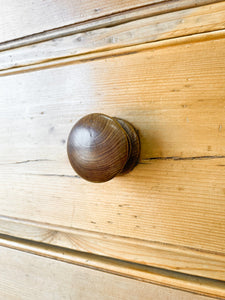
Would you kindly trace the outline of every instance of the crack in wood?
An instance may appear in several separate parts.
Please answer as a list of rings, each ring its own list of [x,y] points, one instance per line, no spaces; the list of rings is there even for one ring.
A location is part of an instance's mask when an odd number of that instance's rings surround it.
[[[54,177],[59,177],[74,178],[81,178],[77,175],[73,175],[57,174],[40,174],[28,173],[24,174],[26,175],[39,176]]]
[[[3,163],[0,163],[0,165],[7,165],[22,164],[36,162],[43,162],[48,161],[52,161],[54,160],[46,159],[36,159],[32,160],[19,161],[15,162]]]
[[[173,160],[177,161],[182,160],[198,160],[215,159],[221,159],[225,158],[224,154],[219,156],[217,155],[214,156],[201,156],[185,157],[172,156],[166,157],[155,157],[145,158],[138,164],[143,164],[146,162],[144,161],[159,160]]]

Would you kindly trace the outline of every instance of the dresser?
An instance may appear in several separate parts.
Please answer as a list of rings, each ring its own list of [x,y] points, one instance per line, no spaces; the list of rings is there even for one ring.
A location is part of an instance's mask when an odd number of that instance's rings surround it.
[[[0,299],[157,299],[192,300],[225,299],[225,1],[195,0],[80,1],[76,0],[2,1],[0,13],[0,266]],[[93,113],[108,116],[115,122],[125,120],[134,127],[141,148],[131,171],[101,183],[86,181],[72,167],[67,152],[69,133],[78,120]],[[107,158],[114,167],[116,162],[104,150]],[[125,153],[131,153],[128,137]],[[109,170],[103,167],[100,173],[104,177]],[[117,139],[112,146],[113,151],[119,147]],[[102,158],[96,164],[101,168]],[[110,137],[116,135],[110,130]]]

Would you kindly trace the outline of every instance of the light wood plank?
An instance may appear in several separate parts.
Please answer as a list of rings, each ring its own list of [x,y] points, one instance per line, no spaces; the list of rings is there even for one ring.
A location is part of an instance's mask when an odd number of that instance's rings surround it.
[[[142,160],[154,157],[175,157],[220,156],[224,155],[224,78],[224,44],[225,30],[214,40],[206,40],[185,44],[172,45],[147,49],[134,54],[107,58],[80,64],[72,64],[52,69],[1,78],[1,119],[4,124],[1,128],[2,144],[1,158],[2,162],[12,162],[30,159],[45,159],[47,154],[49,158],[61,157],[64,153],[65,141],[73,124],[79,117],[92,112],[101,112],[127,119],[139,129],[142,141]],[[9,135],[16,147],[8,150]],[[39,147],[33,144],[38,143]]]
[[[35,1],[27,3],[25,0],[19,1],[8,0],[8,1],[1,0],[0,4],[1,8],[0,29],[0,42],[2,42],[32,34],[80,22],[123,11],[149,4],[162,2],[165,0],[152,0],[148,1],[144,0],[133,1],[127,0],[123,1],[115,0],[113,1],[105,0],[99,4],[99,1],[82,1],[72,0],[54,1],[50,0],[38,2]]]
[[[76,34],[71,34],[71,28],[61,34],[60,37],[48,40],[44,42],[42,40],[38,43],[36,39],[25,47],[14,48],[1,53],[0,66],[0,70],[22,67],[28,65],[34,65],[65,57],[79,56],[86,53],[89,56],[93,51],[98,55],[100,51],[105,51],[145,43],[153,42],[172,38],[224,29],[225,27],[224,21],[225,17],[225,2],[222,2],[213,4],[169,13],[128,22],[118,25],[113,25],[118,17],[110,17],[110,24],[107,23],[108,19],[104,20],[99,23],[95,21],[92,25],[88,24],[91,30],[82,25],[79,29],[76,25]],[[101,27],[98,29],[91,29],[94,27]]]
[[[182,9],[204,5],[206,4],[219,2],[222,0],[182,0],[176,1],[154,0],[149,1],[145,0],[132,1],[128,0],[124,1],[114,0],[115,1],[106,0],[103,2],[99,3],[99,1],[80,1],[74,0],[54,1],[50,0],[39,2],[16,1],[10,0],[6,1],[2,0],[0,2],[1,7],[0,30],[0,43],[1,43],[12,40],[42,32],[45,32],[57,28],[63,27],[93,19],[99,20],[97,19],[104,16],[111,16],[114,14],[121,14],[122,16],[115,17],[119,20],[134,19],[143,16],[165,13],[171,11],[176,11]],[[16,41],[16,43],[21,43],[20,41]]]
[[[189,247],[185,247],[152,241],[148,241],[135,238],[126,238],[115,235],[91,231],[77,229],[69,227],[55,225],[0,216],[0,223],[1,233],[14,236],[32,241],[47,243],[50,245],[58,246],[87,253],[91,253],[107,257],[133,262],[140,264],[149,265],[177,272],[195,275],[201,275],[213,279],[225,280],[224,272],[225,268],[225,256],[218,253],[204,252]],[[4,245],[8,246],[7,240]]]
[[[177,44],[151,49],[121,57],[119,56],[78,64],[72,64],[58,68],[9,76],[1,78],[1,110],[0,114],[1,148],[1,188],[0,192],[1,215],[21,218],[41,222],[151,241],[195,248],[202,251],[218,252],[224,254],[225,237],[224,174],[224,107],[224,33],[217,39],[196,41],[191,44]],[[124,118],[134,124],[140,131],[142,146],[141,162],[132,173],[102,185],[89,184],[75,177],[66,157],[65,142],[70,129],[75,120],[90,112],[102,112]],[[208,271],[203,265],[198,274],[205,276]]]
[[[0,269],[1,273],[0,282],[0,292],[4,299],[64,299],[124,299],[154,299],[161,300],[168,299],[190,300],[194,299],[199,300],[209,300],[211,298],[155,285],[145,282],[137,281],[132,279],[101,272],[74,265],[76,258],[76,253],[70,253],[65,250],[64,259],[72,264],[53,260],[46,258],[2,247],[0,247]],[[108,264],[116,273],[122,274],[125,268],[130,269],[128,277],[136,274],[140,275],[145,275],[145,279],[150,278],[165,280],[168,276],[168,282],[176,283],[179,282],[181,287],[194,290],[198,293],[204,293],[223,298],[224,294],[224,290],[222,286],[219,282],[194,278],[189,278],[189,283],[185,276],[178,278],[169,277],[166,272],[159,274],[150,269],[142,270],[137,266],[127,266],[123,263],[117,264],[109,261]],[[91,262],[92,258],[87,256],[86,260]],[[106,260],[103,264],[107,265]]]
[[[1,214],[3,215],[59,225],[142,239],[196,248],[203,251],[224,252],[225,238],[224,232],[225,228],[224,219],[225,212],[224,201],[224,168],[225,160],[215,159],[216,160],[172,161],[154,161],[154,163],[140,165],[127,176],[116,178],[104,184],[92,184],[70,175],[56,174],[58,163],[44,164],[40,175],[34,163],[21,164],[12,166],[1,167]],[[42,164],[38,163],[40,169]]]

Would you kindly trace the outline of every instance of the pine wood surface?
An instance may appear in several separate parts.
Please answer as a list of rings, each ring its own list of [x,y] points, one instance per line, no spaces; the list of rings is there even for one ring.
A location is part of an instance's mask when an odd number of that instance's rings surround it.
[[[51,62],[57,63],[56,58],[59,64],[61,59],[70,57],[79,59],[81,55],[86,55],[87,59],[92,53],[92,59],[100,53],[116,49],[126,49],[126,47],[141,44],[151,43],[157,41],[203,33],[225,29],[224,18],[225,20],[225,2],[212,3],[207,5],[174,11],[175,8],[170,1],[167,8],[173,11],[165,14],[161,10],[154,12],[155,5],[150,6],[148,14],[146,8],[139,11],[134,11],[124,14],[98,20],[57,30],[54,32],[49,32],[44,33],[39,36],[34,36],[24,39],[20,39],[9,45],[6,42],[0,45],[1,54],[0,59],[0,70],[17,70],[26,66],[31,66],[38,68],[40,64]],[[165,8],[164,4],[161,8]]]
[[[135,300],[144,299],[148,300],[152,299],[163,300],[210,300],[211,298],[186,292],[159,286],[139,281],[78,266],[22,252],[2,247],[0,247],[0,294],[2,299],[10,300],[23,299],[43,300],[72,299],[86,300],[90,299],[105,300]]]
[[[1,183],[1,215],[43,223],[74,228],[170,245],[193,248],[199,251],[203,257],[208,253],[215,255],[212,269],[205,268],[205,260],[200,267],[188,269],[189,265],[185,265],[181,271],[219,279],[224,269],[224,259],[219,259],[219,268],[215,268],[217,257],[224,256],[224,234],[225,230],[224,211],[224,80],[224,32],[220,34],[199,40],[192,39],[192,43],[176,43],[138,51],[129,55],[109,57],[87,62],[70,64],[56,68],[12,75],[1,79]],[[131,122],[140,132],[142,151],[139,165],[129,174],[100,185],[87,183],[76,177],[68,162],[65,145],[70,129],[77,119],[91,112],[100,112],[123,118]],[[163,263],[162,256],[157,259],[157,265],[170,269],[180,268],[179,263],[170,265]],[[120,254],[121,243],[115,249],[114,255],[126,260],[126,254]],[[149,263],[148,259],[143,259],[142,263]]]
[[[60,226],[49,224],[1,216],[0,221],[1,232],[5,235],[1,243],[6,246],[9,246],[9,242],[6,239],[6,235],[11,235],[34,242],[39,242],[47,244],[49,246],[53,245],[86,253],[90,253],[104,257],[108,257],[138,264],[144,267],[147,265],[174,271],[178,274],[189,274],[222,280],[224,280],[224,270],[225,266],[224,259],[224,255],[218,253],[202,251],[193,248],[157,242],[155,241],[148,241],[135,238],[129,238],[121,236],[92,231],[83,230],[64,226]],[[16,249],[24,250],[24,246],[20,239],[15,246]],[[154,281],[163,284],[168,284],[167,279],[161,278]],[[60,259],[60,256],[54,254],[54,258]],[[40,254],[38,249],[34,249],[35,253]],[[110,271],[111,269],[108,264],[106,270]],[[99,265],[95,264],[96,268],[101,269]],[[171,280],[170,285],[174,283],[174,280]],[[188,286],[186,282],[182,287]],[[86,264],[85,259],[81,264]],[[193,289],[198,291],[199,287]],[[207,291],[206,286],[203,292]],[[30,252],[30,247],[27,248]],[[174,286],[179,287],[179,285]]]
[[[6,1],[2,0],[0,2],[1,9],[0,28],[0,43],[7,43],[8,41],[10,45],[12,40],[16,40],[22,37],[30,36],[48,31],[60,28],[70,27],[70,25],[84,23],[93,19],[98,21],[99,18],[108,17],[110,18],[116,14],[122,19],[126,18],[128,13],[128,18],[132,18],[133,12],[135,16],[143,14],[144,9],[147,15],[152,15],[161,13],[165,13],[169,11],[176,11],[187,8],[201,6],[210,3],[220,2],[222,0],[181,0],[177,1],[153,0],[148,1],[144,0],[132,1],[128,0],[124,1],[115,0],[111,1],[107,0],[99,2],[100,1],[80,1],[72,0],[54,1],[50,0],[38,2],[28,2],[23,0],[14,2],[13,0]]]
[[[0,35],[0,42],[8,41],[28,35],[41,32],[55,28],[61,27],[99,17],[139,7],[147,4],[151,4],[163,2],[165,0],[152,0],[148,1],[144,0],[132,1],[129,0],[123,1],[116,0],[112,1],[106,1],[99,3],[99,1],[83,1],[67,0],[59,1],[61,0],[54,1],[50,0],[38,2],[17,1],[9,0],[7,1],[1,0],[0,4],[1,8]]]
[[[0,33],[0,77],[0,201],[0,233],[22,238],[15,242],[6,236],[0,239],[1,245],[142,280],[172,286],[223,298],[225,274],[225,208],[224,169],[225,163],[224,140],[225,86],[224,71],[225,32],[224,28],[225,12],[224,1],[141,1],[126,1],[102,2],[100,8],[95,1],[78,4],[72,1],[55,2],[47,1],[22,5],[21,0],[12,7],[10,1],[1,4]],[[139,164],[131,173],[100,185],[84,182],[70,167],[66,152],[66,141],[73,124],[80,118],[94,111],[125,119],[133,124],[139,131],[141,142],[141,155]],[[140,264],[141,270],[118,267],[111,262],[106,264],[103,258],[110,257],[122,261],[126,264]],[[156,276],[143,271],[146,265],[159,268]],[[90,263],[85,253],[100,255],[100,259],[95,259]],[[189,277],[181,281],[183,274],[197,275],[194,285]],[[176,272],[177,276],[171,279],[169,273],[158,275],[160,268],[165,272]],[[54,246],[66,247],[67,254],[54,250]],[[48,243],[45,249],[39,244],[32,245],[32,241]],[[84,252],[81,256],[72,254],[71,249]],[[9,278],[13,272],[15,260],[9,267]],[[83,282],[74,293],[81,292]],[[38,264],[45,258],[38,258]],[[6,250],[5,255],[14,250]],[[22,239],[30,240],[27,244]],[[218,279],[213,281],[205,278]]]

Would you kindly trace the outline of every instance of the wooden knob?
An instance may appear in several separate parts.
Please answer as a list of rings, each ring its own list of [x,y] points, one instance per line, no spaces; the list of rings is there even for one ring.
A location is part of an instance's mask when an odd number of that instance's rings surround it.
[[[78,175],[87,180],[93,182],[104,182],[111,179],[117,175],[126,173],[132,170],[138,161],[140,149],[139,137],[136,131],[132,125],[126,121],[118,118],[113,118],[103,114],[97,113],[93,113],[81,118],[73,127],[69,135],[67,145],[67,152],[71,165]]]

